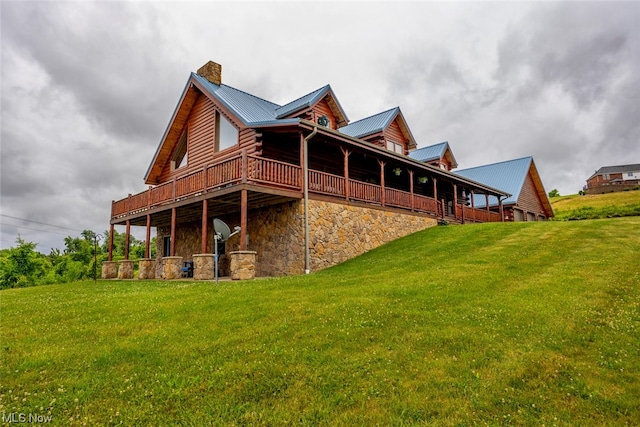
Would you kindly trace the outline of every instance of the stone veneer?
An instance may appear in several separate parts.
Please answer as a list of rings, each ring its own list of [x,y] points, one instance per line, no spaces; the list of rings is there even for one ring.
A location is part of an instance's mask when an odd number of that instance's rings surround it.
[[[118,263],[115,261],[105,261],[102,265],[102,273],[101,275],[102,279],[113,279],[117,277],[118,269]]]
[[[230,253],[230,258],[231,280],[249,280],[255,278],[255,269],[256,251],[235,251]]]
[[[122,260],[118,262],[118,279],[133,279],[134,275],[134,261],[130,260]]]
[[[317,271],[345,261],[397,238],[437,225],[437,220],[430,216],[405,212],[392,211],[359,205],[352,205],[316,200],[309,200],[310,250],[311,271]],[[257,277],[304,274],[304,202],[299,200],[248,211],[248,249],[256,252],[255,273]],[[188,260],[201,251],[201,222],[197,221],[186,224],[178,224],[176,232],[176,254]],[[229,255],[222,255],[220,261],[220,276],[230,276]],[[159,227],[157,241],[158,256],[162,257],[162,237],[171,233],[168,227]],[[239,250],[239,234],[226,241],[226,254]],[[238,213],[219,217],[233,228],[241,222]],[[213,249],[213,231],[210,227],[208,249]]]
[[[162,278],[169,280],[174,279],[178,279],[182,277],[182,262],[183,258],[178,256],[172,257],[166,257],[162,258]]]
[[[215,278],[215,254],[194,254],[193,257],[194,267],[194,271],[193,276],[194,280],[210,280]]]
[[[156,276],[156,259],[144,258],[139,260],[139,266],[138,279],[154,279]]]

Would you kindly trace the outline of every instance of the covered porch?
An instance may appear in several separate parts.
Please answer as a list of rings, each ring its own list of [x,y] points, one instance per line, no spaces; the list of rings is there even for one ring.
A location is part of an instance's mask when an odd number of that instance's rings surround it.
[[[385,210],[410,212],[419,215],[427,215],[444,221],[457,223],[476,222],[494,222],[503,220],[502,201],[504,193],[386,150],[351,138],[335,138],[336,131],[327,130],[319,133],[305,144],[303,132],[288,132],[265,130],[261,136],[261,150],[249,155],[246,149],[208,164],[200,170],[183,175],[134,195],[112,202],[111,223],[111,237],[115,225],[126,226],[125,261],[129,261],[128,244],[131,226],[146,227],[146,248],[144,260],[150,260],[151,227],[164,227],[170,230],[169,244],[164,258],[176,257],[176,241],[179,224],[200,222],[200,254],[212,254],[211,218],[237,215],[241,229],[236,248],[239,252],[247,252],[247,225],[248,211],[304,198],[304,186],[308,186],[309,198]],[[499,203],[499,212],[475,208],[473,195],[485,194],[488,207],[490,199]],[[305,169],[304,152],[306,144],[309,166]],[[112,254],[110,250],[108,262],[112,262]]]

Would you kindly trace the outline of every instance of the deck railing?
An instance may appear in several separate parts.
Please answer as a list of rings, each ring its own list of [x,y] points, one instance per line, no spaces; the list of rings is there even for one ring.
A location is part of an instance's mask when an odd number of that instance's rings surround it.
[[[175,178],[171,181],[152,187],[145,191],[112,203],[112,218],[120,218],[150,210],[162,205],[185,199],[240,183],[251,183],[302,191],[302,167],[275,160],[248,155],[245,150],[243,153],[206,166],[200,170]],[[498,213],[457,204],[455,211],[449,214],[444,202],[430,197],[392,188],[384,188],[379,185],[349,179],[347,192],[346,181],[344,177],[309,169],[309,191],[313,193],[373,204],[411,210],[417,212],[426,213],[443,218],[447,217],[466,222],[493,222],[500,221],[501,217]]]

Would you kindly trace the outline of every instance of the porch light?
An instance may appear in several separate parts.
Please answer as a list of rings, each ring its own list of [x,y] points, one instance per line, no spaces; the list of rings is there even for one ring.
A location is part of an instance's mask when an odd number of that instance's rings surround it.
[[[420,184],[424,184],[427,183],[428,179],[428,177],[418,177],[418,180]]]
[[[400,176],[402,172],[402,169],[400,168],[397,168],[393,169],[393,171],[396,176]]]

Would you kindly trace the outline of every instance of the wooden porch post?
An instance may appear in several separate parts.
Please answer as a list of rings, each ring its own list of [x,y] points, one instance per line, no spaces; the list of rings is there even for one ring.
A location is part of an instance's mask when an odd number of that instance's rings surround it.
[[[347,149],[340,147],[342,152],[343,152],[344,158],[344,175],[345,181],[344,186],[345,186],[344,190],[345,198],[346,201],[349,201],[350,197],[349,171],[349,157],[351,153],[351,151]]]
[[[457,186],[454,182],[453,187],[453,212],[454,218],[458,219],[457,218]]]
[[[499,210],[501,218],[501,222],[504,222],[504,212],[503,205],[501,197],[498,197],[499,203]]]
[[[151,230],[150,232],[151,226],[151,215],[147,213],[146,220],[146,236],[145,249],[145,253],[144,257],[146,258],[150,258],[150,238]]]
[[[489,204],[489,196],[486,192],[485,194],[486,204],[486,211],[488,212],[490,211]]]
[[[304,176],[305,170],[304,166],[305,162],[304,157],[305,159],[304,148],[305,144],[304,143],[304,136],[301,130],[299,134],[300,136],[300,166],[302,170],[302,172],[300,175],[300,188],[304,188]]]
[[[241,221],[240,228],[241,226],[240,239],[240,251],[247,251],[247,213],[248,195],[246,189],[241,189]]]
[[[130,236],[130,220],[127,220],[126,223],[125,239],[124,258],[125,260],[129,260],[129,256]]]
[[[385,162],[378,160],[381,169],[380,174],[381,197],[381,206],[384,207],[385,205],[386,198],[385,191],[385,183],[384,170]]]
[[[114,224],[110,224],[109,238],[108,257],[109,262],[113,261],[113,253],[114,233]]]
[[[436,202],[438,201],[437,186],[437,178],[434,177],[433,180],[433,186],[434,198],[436,201]]]
[[[410,184],[410,204],[411,210],[413,213],[414,209],[414,182],[413,177],[414,173],[413,170],[410,170],[409,172]]]
[[[201,252],[202,254],[207,253],[208,227],[208,201],[203,199],[202,221]]]
[[[170,246],[170,256],[175,256],[175,249],[176,227],[176,222],[177,212],[175,207],[172,208],[171,225]]]
[[[474,195],[474,191],[472,189],[471,191],[471,199],[472,217],[472,221],[476,223],[475,207]]]

